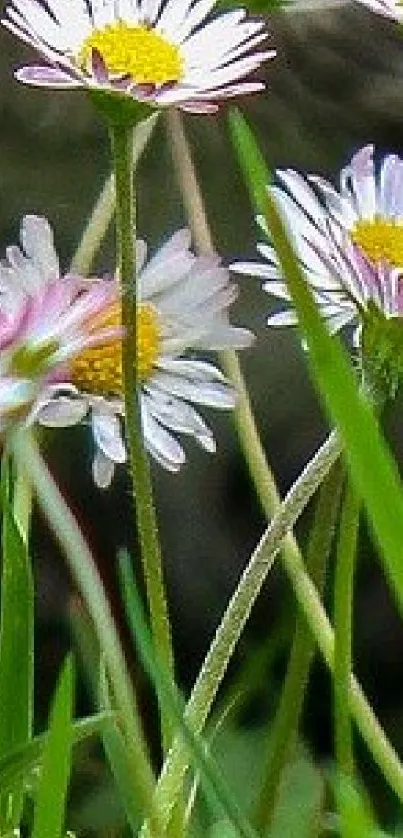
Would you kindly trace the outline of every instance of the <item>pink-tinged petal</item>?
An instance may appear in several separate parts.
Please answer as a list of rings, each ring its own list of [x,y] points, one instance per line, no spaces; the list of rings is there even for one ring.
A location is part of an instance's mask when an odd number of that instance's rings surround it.
[[[60,322],[60,318],[71,305],[73,300],[73,290],[68,284],[61,281],[51,281],[46,285],[38,289],[35,295],[29,298],[30,312],[26,328],[27,337],[34,341],[44,342],[56,337],[59,330]]]
[[[116,300],[116,286],[114,283],[99,281],[91,285],[88,290],[79,295],[74,300],[75,290],[75,283],[73,283],[73,287],[69,289],[69,283],[64,280],[58,284],[62,286],[71,293],[71,300],[69,305],[65,306],[65,310],[60,312],[60,319],[58,322],[58,327],[59,331],[69,332],[76,334],[75,330],[78,328],[87,332],[91,330],[92,322],[99,314],[102,314],[106,307]]]
[[[107,83],[109,74],[106,64],[100,52],[96,49],[92,49],[91,56],[91,61],[92,73],[94,77],[98,83],[103,84]]]
[[[89,335],[84,332],[76,337],[68,337],[66,341],[61,340],[59,348],[53,354],[53,363],[58,364],[67,364],[76,356],[86,349],[107,344],[122,339],[124,332],[123,327],[112,327],[107,329],[102,329]]]
[[[49,223],[44,217],[33,215],[26,215],[23,219],[21,226],[20,237],[22,247],[25,254],[40,270],[46,281],[57,280],[60,274],[59,260],[55,250],[53,232]]]
[[[16,312],[9,314],[0,310],[0,349],[4,350],[10,346],[13,342],[17,342],[25,332],[28,321],[29,323],[30,309],[27,302],[23,302]]]
[[[34,86],[40,86],[57,88],[62,89],[70,89],[82,87],[83,85],[82,81],[69,75],[61,70],[53,67],[29,65],[21,68],[14,73],[17,80],[26,84]]]

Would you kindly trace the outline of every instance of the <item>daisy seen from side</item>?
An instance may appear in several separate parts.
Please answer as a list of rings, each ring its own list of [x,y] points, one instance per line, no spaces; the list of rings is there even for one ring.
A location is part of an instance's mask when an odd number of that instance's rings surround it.
[[[3,25],[38,52],[44,60],[44,64],[21,67],[16,74],[20,81],[39,86],[65,88],[87,88],[117,92],[157,107],[176,106],[185,110],[200,112],[216,111],[221,100],[262,90],[265,85],[260,81],[245,79],[265,61],[274,56],[275,50],[262,49],[261,45],[267,38],[264,21],[250,18],[244,9],[233,10],[211,17],[216,0],[101,0],[15,0],[9,0],[2,21]]]
[[[402,325],[403,303],[402,283],[403,263],[403,160],[392,154],[384,157],[379,167],[374,164],[374,146],[366,146],[357,153],[341,173],[339,191],[323,178],[312,175],[304,176],[291,169],[277,172],[279,182],[269,189],[279,208],[317,305],[332,334],[348,326],[353,327],[353,340],[363,367],[370,369],[370,378],[387,378],[387,387],[394,392],[403,370],[403,341],[400,335]],[[296,325],[297,318],[279,261],[264,220],[260,218],[259,222],[267,241],[257,244],[262,261],[236,263],[230,267],[235,272],[257,276],[263,280],[263,290],[285,302],[285,306],[268,317],[268,326]]]
[[[324,178],[314,175],[303,175],[292,169],[276,171],[277,183],[269,188],[279,208],[298,256],[322,313],[332,333],[359,319],[359,314],[371,299],[388,318],[400,312],[400,287],[399,276],[403,266],[403,160],[394,154],[385,155],[378,168],[374,161],[374,146],[368,145],[355,154],[348,165],[341,172],[339,190]],[[263,259],[259,262],[234,263],[230,270],[257,276],[264,280],[264,290],[281,299],[290,300],[287,286],[283,280],[277,254],[270,240],[270,234],[263,218],[258,218],[259,223],[266,240],[257,245]],[[294,312],[288,307],[268,318],[269,325],[286,325],[296,322]]]

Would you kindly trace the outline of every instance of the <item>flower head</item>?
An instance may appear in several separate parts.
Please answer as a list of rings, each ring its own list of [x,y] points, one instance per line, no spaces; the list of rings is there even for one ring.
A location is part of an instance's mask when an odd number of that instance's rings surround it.
[[[9,0],[2,23],[22,40],[31,45],[45,60],[44,65],[24,67],[17,71],[17,78],[28,84],[64,88],[86,87],[117,92],[157,107],[175,105],[185,110],[207,112],[216,110],[219,102],[227,98],[261,90],[264,85],[257,81],[244,81],[246,77],[260,66],[262,62],[274,55],[274,51],[256,49],[267,37],[262,20],[248,20],[244,9],[230,11],[206,20],[217,0],[99,0]]]
[[[276,172],[280,184],[269,188],[281,211],[295,248],[322,313],[333,332],[352,322],[358,322],[362,312],[371,300],[388,317],[399,314],[401,306],[399,276],[403,268],[403,160],[394,155],[386,155],[378,170],[374,164],[374,146],[366,146],[358,152],[341,172],[339,190],[321,177],[312,175],[304,176],[291,169]],[[264,290],[282,299],[290,299],[274,247],[269,243],[259,243],[258,248],[265,261],[258,263],[238,263],[230,267],[235,271],[257,275],[265,280]],[[295,315],[289,308],[268,318],[271,325],[285,325],[295,321]],[[266,237],[271,239],[264,220],[258,219]]]
[[[277,172],[280,184],[269,188],[278,205],[317,304],[332,334],[349,325],[354,325],[354,344],[360,349],[361,355],[382,353],[387,374],[393,378],[393,389],[403,369],[403,358],[397,362],[396,353],[401,354],[400,343],[403,309],[402,273],[403,269],[403,160],[394,155],[386,155],[378,170],[374,163],[372,145],[359,151],[341,173],[339,191],[323,178],[311,175],[304,177],[293,169]],[[286,307],[268,318],[269,325],[291,325],[297,322],[296,313],[290,305],[291,299],[275,249],[270,242],[270,234],[263,219],[258,220],[269,241],[257,245],[263,262],[237,263],[230,267],[234,271],[258,276],[264,280],[263,290],[287,302]],[[382,350],[379,341],[383,329]],[[393,365],[395,369],[390,373],[393,353]]]
[[[138,359],[141,388],[141,410],[145,444],[151,455],[164,467],[173,472],[177,472],[185,461],[185,453],[177,435],[190,435],[207,451],[214,452],[215,444],[213,434],[197,409],[198,405],[229,409],[234,407],[236,399],[234,392],[219,369],[210,362],[193,356],[194,351],[214,350],[231,347],[238,348],[250,345],[253,337],[248,330],[231,326],[228,317],[228,309],[236,295],[236,287],[228,282],[228,273],[220,264],[218,258],[210,256],[197,257],[190,251],[190,232],[183,229],[173,235],[146,264],[146,245],[138,241],[139,291],[137,322]],[[38,417],[43,424],[62,425],[70,422],[69,405],[79,415],[88,411],[91,417],[96,451],[93,470],[97,485],[108,486],[112,477],[115,464],[125,462],[126,452],[122,430],[124,403],[122,392],[122,359],[120,341],[112,340],[107,344],[86,349],[73,360],[70,369],[70,380],[76,392],[51,399],[43,405]],[[114,302],[102,319],[106,327],[119,326],[121,317],[120,304]]]
[[[28,410],[35,410],[35,402],[66,376],[66,370],[73,357],[88,347],[97,345],[122,333],[121,327],[107,327],[96,321],[117,294],[109,282],[102,281],[89,285],[79,277],[69,275],[60,280],[59,265],[53,242],[53,235],[47,220],[34,216],[25,216],[21,228],[21,247],[15,246],[7,248],[5,260],[0,265],[0,425],[3,429],[7,418],[15,418],[20,414],[26,416]]]

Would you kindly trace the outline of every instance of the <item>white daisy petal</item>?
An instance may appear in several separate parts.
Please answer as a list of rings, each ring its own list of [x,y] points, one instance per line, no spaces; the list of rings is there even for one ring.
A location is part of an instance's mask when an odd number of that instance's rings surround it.
[[[186,459],[183,448],[173,435],[166,430],[151,414],[145,407],[142,413],[142,419],[145,442],[146,446],[150,453],[167,471],[178,472]]]
[[[115,469],[115,462],[107,457],[102,450],[98,449],[95,454],[92,465],[92,472],[95,485],[101,489],[108,489],[112,481]]]
[[[204,353],[215,349],[242,348],[251,344],[254,335],[247,329],[230,325],[229,308],[238,291],[217,256],[195,256],[190,249],[190,235],[187,229],[174,234],[150,260],[142,265],[138,277],[138,315],[137,330],[141,410],[145,444],[152,457],[169,471],[177,472],[185,461],[185,453],[177,435],[185,435],[192,438],[208,452],[213,453],[216,447],[213,433],[197,410],[197,404],[222,409],[232,409],[236,403],[236,394],[219,368],[209,361],[193,357],[195,350],[202,349]],[[67,401],[81,400],[90,416],[97,455],[94,462],[94,475],[98,485],[109,483],[112,471],[108,462],[125,463],[126,452],[122,434],[122,420],[124,416],[124,401],[121,391],[121,344],[114,325],[120,323],[120,312],[116,302],[117,284],[109,281],[111,307],[106,318],[110,332],[100,344],[100,336],[107,331],[102,328],[102,318],[95,317],[97,328],[94,347],[89,336],[80,354],[70,365],[72,391],[63,393]],[[48,406],[46,415],[62,416],[62,406]],[[45,403],[57,400],[60,395],[56,387]],[[137,249],[145,259],[146,248],[144,243],[137,243]],[[97,289],[97,281],[92,281],[90,288]]]
[[[236,403],[236,398],[233,390],[226,384],[219,384],[213,381],[199,382],[195,383],[191,380],[181,376],[167,375],[163,373],[157,373],[154,377],[154,386],[159,387],[165,392],[170,392],[182,399],[192,401],[195,403],[222,409],[230,409],[234,407]]]
[[[69,398],[65,396],[59,396],[54,398],[46,404],[42,405],[36,413],[36,419],[42,425],[48,427],[67,427],[75,425],[81,422],[87,412],[87,406],[84,400]]]
[[[115,415],[93,410],[92,423],[95,443],[105,456],[117,463],[124,463],[126,460],[126,449],[123,440],[121,426],[119,420]]]
[[[16,78],[27,84],[60,88],[83,87],[118,90],[133,98],[163,107],[175,105],[186,110],[213,112],[222,99],[258,91],[264,87],[262,82],[238,82],[274,55],[274,51],[256,51],[266,36],[263,20],[248,20],[244,9],[224,13],[210,18],[216,0],[151,0],[140,2],[132,0],[71,0],[68,4],[50,0],[8,0],[2,22],[13,34],[33,47],[44,60],[43,66],[24,67],[17,71]],[[118,59],[114,41],[127,44],[127,50],[120,50]],[[97,52],[102,63],[102,75],[93,58]],[[122,77],[128,78],[128,84],[122,89]]]
[[[403,21],[403,9],[400,0],[357,0],[376,13],[393,20],[399,23]]]

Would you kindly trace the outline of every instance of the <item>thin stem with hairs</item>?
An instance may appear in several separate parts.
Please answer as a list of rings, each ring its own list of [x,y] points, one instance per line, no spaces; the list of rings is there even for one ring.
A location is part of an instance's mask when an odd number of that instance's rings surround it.
[[[353,592],[360,505],[356,490],[348,479],[343,499],[336,564],[334,602],[334,621],[335,633],[334,656],[334,727],[336,760],[339,774],[352,780],[354,776],[354,763],[351,721],[348,709],[348,696],[350,676],[352,670],[353,602]]]
[[[291,488],[279,510],[270,523],[253,553],[224,614],[195,683],[185,711],[186,722],[195,734],[201,734],[235,648],[244,629],[253,607],[281,546],[286,533],[291,530],[306,506],[340,455],[340,448],[337,436],[333,433],[328,438]],[[162,771],[156,791],[156,805],[166,827],[169,822],[173,806],[180,793],[184,776],[189,766],[189,754],[186,744],[181,737],[176,737]],[[296,581],[305,610],[315,608],[315,625],[321,622],[323,610],[313,585],[304,570],[304,578]],[[306,592],[305,583],[307,578],[313,591]],[[148,834],[146,824],[141,834],[143,838]]]
[[[154,779],[143,734],[137,703],[109,603],[93,557],[73,515],[42,458],[36,443],[28,431],[22,431],[14,435],[13,452],[18,471],[23,474],[30,484],[43,514],[60,545],[67,560],[69,567],[93,622],[110,679],[120,724],[125,740],[128,772],[144,812],[148,813],[152,838],[159,838],[163,834],[161,821],[153,805]]]
[[[143,440],[137,357],[137,291],[135,249],[136,233],[135,210],[135,197],[133,185],[133,153],[132,130],[125,124],[110,124],[111,147],[114,166],[116,197],[116,225],[118,252],[118,268],[122,291],[122,321],[125,331],[122,350],[126,432],[133,489],[133,501],[136,513],[142,561],[150,613],[151,627],[157,656],[170,676],[174,681],[174,664],[169,616],[163,574],[162,559],[156,515],[153,500],[150,466]],[[171,736],[170,722],[161,706],[161,715],[164,749],[168,747]]]
[[[291,651],[277,711],[268,738],[264,776],[255,813],[254,824],[258,831],[266,835],[270,830],[284,773],[297,739],[299,726],[311,665],[315,650],[315,642],[307,624],[304,613],[297,614]],[[338,514],[343,478],[343,470],[339,462],[332,469],[320,488],[316,506],[313,524],[307,548],[306,569],[317,589],[318,593],[322,594],[326,576],[326,568],[332,544]]]

